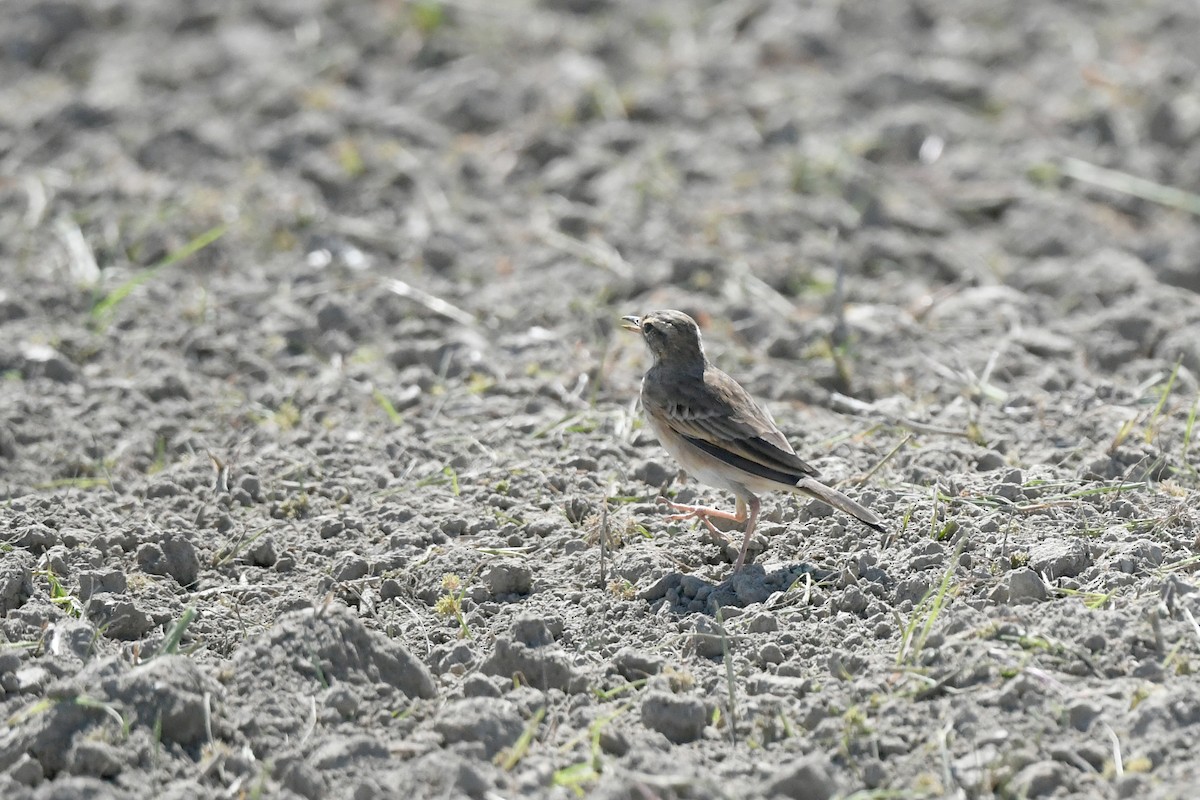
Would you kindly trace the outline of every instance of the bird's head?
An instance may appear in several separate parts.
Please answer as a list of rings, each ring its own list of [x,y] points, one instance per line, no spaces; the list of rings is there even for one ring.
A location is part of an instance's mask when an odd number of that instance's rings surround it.
[[[704,366],[705,360],[698,324],[689,316],[678,310],[661,310],[652,312],[644,316],[626,316],[622,318],[623,328],[640,332],[656,363],[666,362],[683,366]]]

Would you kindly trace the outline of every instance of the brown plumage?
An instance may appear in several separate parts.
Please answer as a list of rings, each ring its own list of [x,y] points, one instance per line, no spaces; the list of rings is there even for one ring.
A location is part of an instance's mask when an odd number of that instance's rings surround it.
[[[734,379],[708,362],[703,350],[699,329],[693,318],[679,311],[663,310],[640,317],[622,317],[625,328],[640,332],[655,361],[643,380],[641,398],[646,419],[662,445],[687,472],[703,483],[732,492],[738,500],[736,514],[707,507],[669,503],[677,512],[670,519],[698,518],[719,535],[709,518],[716,517],[747,523],[735,570],[742,568],[761,506],[756,494],[770,490],[801,493],[823,501],[878,530],[884,530],[881,520],[872,512],[840,492],[816,480],[816,470],[799,458],[773,420]]]

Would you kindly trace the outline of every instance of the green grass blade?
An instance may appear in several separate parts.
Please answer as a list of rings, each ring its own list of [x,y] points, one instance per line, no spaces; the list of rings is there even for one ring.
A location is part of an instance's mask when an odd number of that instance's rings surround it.
[[[403,423],[403,416],[396,409],[388,397],[380,389],[373,389],[373,398],[388,417],[391,423],[398,426]]]
[[[499,754],[496,760],[504,771],[511,772],[526,754],[546,713],[546,709],[541,707],[528,722],[518,740],[508,752]]]
[[[171,628],[155,653],[154,657],[170,654],[177,654],[179,650],[179,645],[186,630],[196,615],[196,609],[192,607],[187,607],[179,619]]]
[[[227,225],[219,225],[202,233],[178,249],[170,253],[157,263],[140,271],[105,295],[94,304],[91,313],[94,320],[99,321],[106,320],[116,309],[136,288],[149,280],[161,271],[193,255],[216,241],[224,235],[227,229]]]
[[[1169,207],[1200,215],[1200,195],[1118,171],[1105,168],[1074,158],[1065,158],[1062,164],[1062,173],[1075,180],[1095,185],[1116,192],[1140,198]]]
[[[1172,370],[1158,402],[1155,407],[1146,425],[1144,436],[1145,443],[1151,443],[1154,437],[1156,430],[1156,423],[1165,405],[1170,394],[1180,368],[1182,359],[1179,359]]]

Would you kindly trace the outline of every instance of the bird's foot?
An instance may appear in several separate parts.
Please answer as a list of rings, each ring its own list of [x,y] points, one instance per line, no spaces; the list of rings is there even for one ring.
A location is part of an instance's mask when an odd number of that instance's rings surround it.
[[[709,530],[721,540],[728,541],[728,535],[716,528],[709,517],[741,522],[745,520],[745,516],[710,507],[675,503],[660,495],[656,501],[674,509],[677,513],[667,515],[666,519],[673,521],[689,519],[697,519],[704,523]]]

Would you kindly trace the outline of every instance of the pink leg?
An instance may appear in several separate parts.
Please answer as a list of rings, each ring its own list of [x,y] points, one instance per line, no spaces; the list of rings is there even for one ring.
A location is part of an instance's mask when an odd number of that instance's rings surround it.
[[[716,528],[709,518],[714,517],[739,522],[746,520],[746,508],[742,499],[738,497],[736,514],[709,507],[688,505],[675,503],[660,495],[656,501],[666,504],[680,513],[672,514],[665,517],[669,520],[697,519],[703,522],[714,535],[723,540],[727,540],[727,536]]]
[[[760,509],[760,500],[752,494],[749,499],[749,518],[745,530],[742,546],[734,568],[734,572],[740,571],[744,564],[749,542],[755,529],[757,519]]]

